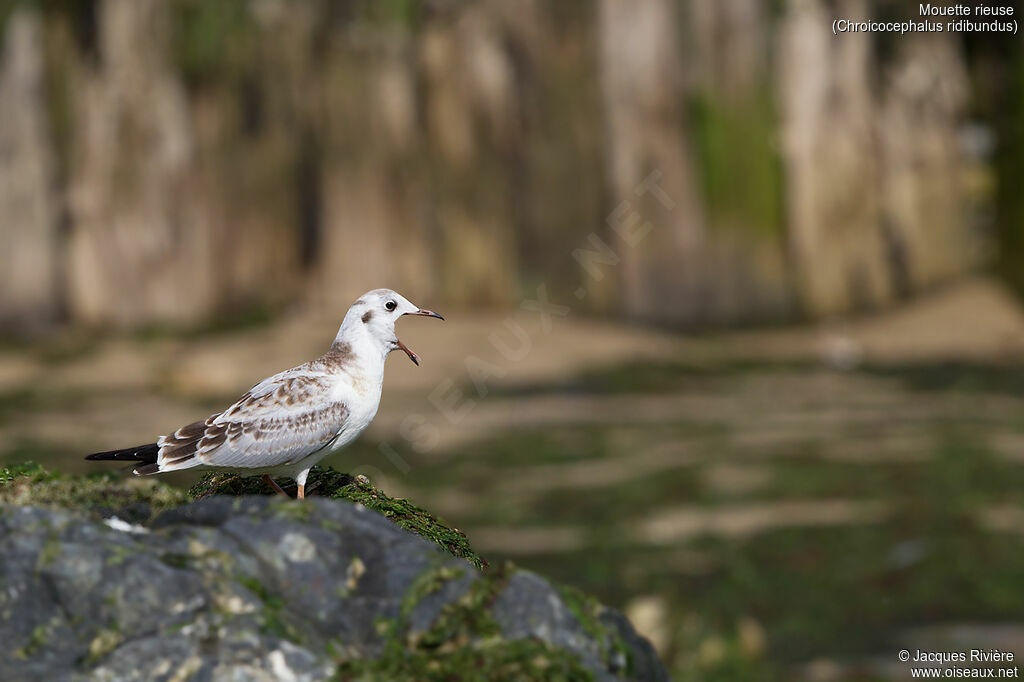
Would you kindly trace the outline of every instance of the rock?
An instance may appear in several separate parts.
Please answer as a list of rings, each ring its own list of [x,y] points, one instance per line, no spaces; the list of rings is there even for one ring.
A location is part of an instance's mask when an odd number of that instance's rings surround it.
[[[538,575],[505,564],[480,573],[468,560],[447,554],[437,540],[447,528],[417,508],[331,470],[317,472],[324,495],[301,502],[266,496],[207,495],[228,485],[251,491],[254,480],[210,478],[193,491],[206,497],[186,503],[159,483],[118,482],[112,477],[63,478],[35,469],[0,472],[0,633],[9,654],[0,658],[0,680],[198,680],[453,679],[664,680],[668,677],[647,641],[639,637],[625,618],[570,589],[557,589]],[[420,538],[398,524],[412,517],[427,531]],[[342,489],[381,508],[339,499]],[[117,504],[126,503],[134,510],[126,515]]]
[[[365,477],[352,477],[329,468],[313,467],[307,481],[305,494],[323,496],[357,503],[381,514],[407,530],[431,540],[453,555],[467,560],[479,569],[486,568],[487,562],[472,550],[464,533],[449,526],[429,512],[403,499],[392,498],[372,486]],[[198,499],[212,495],[245,495],[252,494],[269,495],[272,491],[257,477],[243,477],[233,474],[220,473],[208,475],[188,492],[191,496]],[[294,481],[281,481],[285,490],[291,492],[296,488]]]

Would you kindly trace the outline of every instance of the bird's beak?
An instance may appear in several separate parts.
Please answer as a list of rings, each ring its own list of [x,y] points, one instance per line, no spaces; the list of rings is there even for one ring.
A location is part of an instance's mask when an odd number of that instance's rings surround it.
[[[397,339],[396,339],[398,347],[407,354],[410,359],[415,365],[419,366],[419,359],[417,354],[407,347],[404,343]]]
[[[441,315],[435,312],[428,310],[420,309],[414,312],[408,313],[405,314],[414,315],[434,317],[443,321],[444,319]]]
[[[401,350],[407,354],[410,359],[415,365],[419,366],[419,359],[418,355],[406,346],[406,345],[396,338],[397,345]],[[445,319],[439,314],[430,310],[419,309],[419,310],[404,314],[411,315],[415,315],[433,317],[443,321]]]

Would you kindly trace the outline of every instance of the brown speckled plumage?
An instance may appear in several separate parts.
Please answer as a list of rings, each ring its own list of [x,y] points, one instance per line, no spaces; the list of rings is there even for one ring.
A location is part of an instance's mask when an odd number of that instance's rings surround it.
[[[342,403],[326,399],[330,392],[329,375],[345,369],[352,359],[351,347],[346,344],[335,344],[325,355],[262,382],[248,391],[227,410],[181,428],[173,434],[158,439],[158,461],[162,471],[189,465],[189,460],[196,458],[205,464],[221,466],[246,466],[256,452],[269,466],[294,462],[329,444],[339,431],[348,413],[348,408]]]

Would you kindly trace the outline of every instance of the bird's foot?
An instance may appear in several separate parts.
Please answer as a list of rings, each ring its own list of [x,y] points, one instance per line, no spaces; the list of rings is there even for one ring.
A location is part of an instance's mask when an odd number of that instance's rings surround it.
[[[277,493],[285,497],[290,499],[290,497],[273,479],[269,474],[264,474],[262,477],[265,483],[273,489]],[[302,496],[302,491],[300,486],[299,498],[303,497]]]

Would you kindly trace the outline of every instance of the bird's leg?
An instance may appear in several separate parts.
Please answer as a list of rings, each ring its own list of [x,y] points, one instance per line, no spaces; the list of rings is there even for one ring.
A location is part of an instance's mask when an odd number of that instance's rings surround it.
[[[309,473],[309,469],[307,469],[298,473],[295,478],[297,485],[297,499],[304,499],[305,493],[305,484]]]
[[[299,484],[297,488],[297,499],[304,499],[304,484]]]
[[[291,498],[273,479],[269,474],[264,474],[262,477],[265,483],[270,487],[277,493],[287,498]],[[300,491],[300,498],[301,496],[301,489]]]

